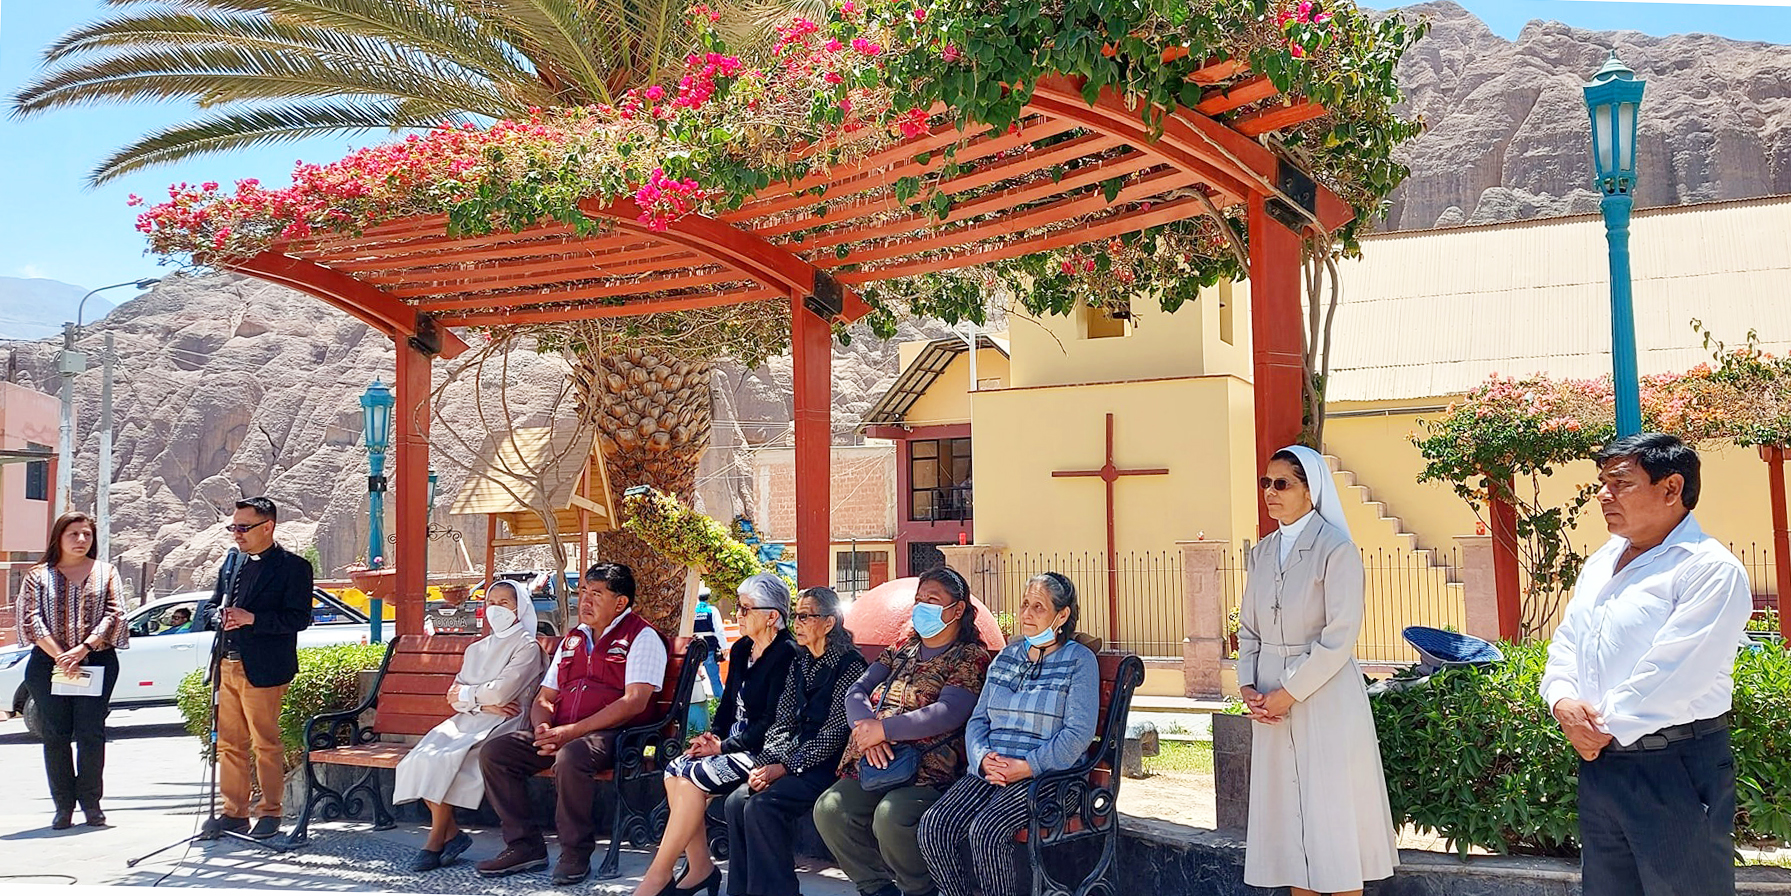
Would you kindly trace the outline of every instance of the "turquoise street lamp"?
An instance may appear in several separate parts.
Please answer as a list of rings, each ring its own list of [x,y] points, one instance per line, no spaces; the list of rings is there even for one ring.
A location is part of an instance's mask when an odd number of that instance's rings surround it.
[[[1640,432],[1639,384],[1629,252],[1629,228],[1636,180],[1638,111],[1646,84],[1621,62],[1613,49],[1609,59],[1584,88],[1592,126],[1592,142],[1597,186],[1603,195],[1601,206],[1607,231],[1611,285],[1613,375],[1616,411],[1616,433],[1619,438]]]
[[[390,443],[391,415],[396,400],[391,390],[376,378],[359,399],[363,409],[364,441],[369,454],[370,473],[368,480],[370,531],[368,545],[368,565],[369,569],[382,567],[383,519],[383,496],[388,486],[384,473],[385,455]],[[382,643],[383,601],[369,595],[370,643]]]

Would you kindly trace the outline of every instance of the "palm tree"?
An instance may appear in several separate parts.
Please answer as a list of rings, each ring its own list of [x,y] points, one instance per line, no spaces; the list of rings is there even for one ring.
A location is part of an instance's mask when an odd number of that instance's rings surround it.
[[[191,101],[199,116],[145,136],[106,158],[90,175],[95,184],[141,169],[199,155],[316,136],[353,134],[526,116],[530,109],[607,103],[634,86],[665,82],[679,67],[694,38],[683,0],[106,0],[120,12],[69,32],[46,50],[43,73],[13,96],[14,113],[23,117],[65,107],[107,103]],[[616,324],[605,345],[576,347],[574,380],[585,422],[596,424],[616,488],[645,482],[690,503],[694,498],[697,465],[710,437],[710,365],[717,356],[712,328],[732,313],[730,332],[753,334],[728,352],[751,363],[787,348],[788,327],[768,325],[772,309],[748,306],[637,326]],[[640,580],[642,613],[657,623],[676,622],[683,594],[683,572],[625,532],[599,537],[599,556],[633,565]],[[738,34],[764,33],[763,22],[820,2],[809,0],[783,5],[756,0],[730,17]],[[642,346],[630,333],[689,334]]]

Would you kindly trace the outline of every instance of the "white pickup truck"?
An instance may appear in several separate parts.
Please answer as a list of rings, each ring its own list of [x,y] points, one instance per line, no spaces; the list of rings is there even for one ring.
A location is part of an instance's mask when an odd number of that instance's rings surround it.
[[[119,651],[119,677],[110,704],[116,708],[174,704],[180,680],[207,663],[215,633],[197,623],[188,623],[197,605],[211,596],[209,590],[170,595],[147,604],[126,614],[131,636],[129,648]],[[368,618],[319,588],[313,591],[313,624],[299,634],[299,647],[310,647],[363,642],[369,634]],[[28,645],[0,646],[0,719],[23,715],[27,729],[35,736],[38,732],[37,710],[24,685],[25,666],[32,647]]]

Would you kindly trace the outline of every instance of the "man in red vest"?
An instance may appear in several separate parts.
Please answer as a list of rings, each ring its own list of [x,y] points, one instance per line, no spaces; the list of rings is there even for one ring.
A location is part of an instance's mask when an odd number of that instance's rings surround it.
[[[475,867],[482,877],[498,877],[546,868],[546,846],[539,826],[534,823],[528,799],[528,780],[551,765],[557,794],[556,829],[562,849],[551,878],[556,886],[585,881],[595,844],[596,773],[613,768],[615,739],[620,730],[647,720],[655,691],[661,688],[667,664],[666,641],[632,609],[636,585],[631,570],[622,564],[599,563],[589,569],[579,584],[577,613],[580,625],[566,635],[550,663],[536,700],[531,704],[531,730],[515,731],[487,742],[480,756],[487,797],[501,820],[506,849]]]

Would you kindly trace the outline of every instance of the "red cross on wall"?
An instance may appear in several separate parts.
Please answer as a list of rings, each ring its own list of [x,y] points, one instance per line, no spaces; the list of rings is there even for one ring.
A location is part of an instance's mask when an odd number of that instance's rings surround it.
[[[1115,483],[1122,476],[1166,475],[1170,470],[1163,468],[1141,469],[1118,469],[1114,459],[1114,416],[1109,412],[1106,416],[1105,463],[1101,468],[1093,470],[1056,471],[1051,474],[1055,478],[1099,477],[1105,484],[1106,534],[1106,561],[1108,616],[1108,649],[1116,649],[1118,641],[1117,621],[1118,613],[1115,524]]]

